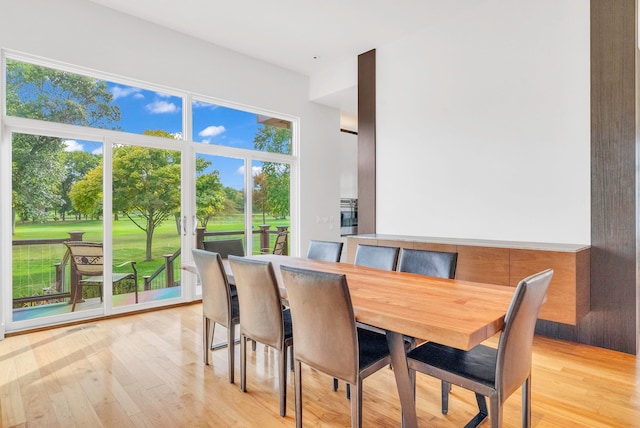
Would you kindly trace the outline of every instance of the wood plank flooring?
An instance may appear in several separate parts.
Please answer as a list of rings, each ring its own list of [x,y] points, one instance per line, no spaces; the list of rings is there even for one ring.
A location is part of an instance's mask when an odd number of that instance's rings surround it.
[[[192,305],[8,337],[0,343],[0,407],[2,427],[291,427],[295,426],[293,376],[288,379],[287,416],[282,418],[278,415],[277,353],[260,345],[249,356],[247,394],[239,391],[239,346],[236,353],[236,384],[228,384],[226,348],[213,352],[211,366],[203,366],[201,343],[201,304]],[[640,420],[640,394],[638,390],[638,364],[635,356],[592,347],[536,337],[533,360],[533,427],[637,427]],[[349,401],[345,399],[343,382],[337,392],[331,392],[331,378],[305,367],[303,373],[304,427],[350,427]],[[427,427],[461,427],[475,412],[474,395],[458,387],[453,388],[448,415],[441,415],[439,407],[439,382],[418,373],[417,410],[420,425]],[[364,380],[364,427],[400,427],[400,409],[392,370],[384,369]],[[505,403],[505,427],[520,426],[520,394],[516,393]],[[225,328],[217,328],[215,342],[224,340]]]

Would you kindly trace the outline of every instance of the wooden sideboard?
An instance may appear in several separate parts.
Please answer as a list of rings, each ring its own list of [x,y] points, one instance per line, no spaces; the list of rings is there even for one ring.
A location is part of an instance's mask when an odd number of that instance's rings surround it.
[[[347,262],[352,264],[358,244],[388,246],[404,248],[454,252],[459,253],[455,279],[511,286],[515,287],[520,280],[530,275],[549,268],[554,269],[554,276],[547,292],[547,300],[542,307],[538,318],[565,324],[575,325],[590,311],[590,246],[582,245],[461,239],[372,234],[351,236],[347,238]]]

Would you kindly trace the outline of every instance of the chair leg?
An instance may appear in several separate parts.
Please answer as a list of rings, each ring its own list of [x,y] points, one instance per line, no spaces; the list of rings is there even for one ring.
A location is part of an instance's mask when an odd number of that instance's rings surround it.
[[[229,381],[230,383],[234,383],[234,359],[235,355],[234,351],[235,325],[230,322],[227,331],[228,356]]]
[[[240,349],[241,355],[240,359],[241,367],[240,366],[241,372],[241,383],[240,388],[242,392],[246,392],[246,352],[247,354],[246,348],[247,348],[246,344],[247,338],[245,335],[241,334],[240,341]],[[233,345],[230,346],[233,347]]]
[[[293,373],[294,369],[294,349],[292,344],[290,347],[289,345],[289,361],[290,369]]]
[[[211,326],[211,320],[204,315],[203,316],[203,356],[204,364],[207,365],[209,364],[210,340],[213,334],[210,334]],[[215,328],[215,323],[213,323],[213,324]]]
[[[490,413],[491,427],[494,428],[502,428],[502,407],[499,402],[497,395],[492,396],[494,397],[490,397],[490,401],[491,415]]]
[[[448,402],[449,394],[451,387],[451,386],[448,382],[442,381],[441,382],[441,400],[442,414],[447,414],[448,412]]]
[[[287,368],[286,362],[287,360],[287,350],[286,348],[279,352],[279,383],[280,405],[280,416],[285,417],[286,415],[286,390]]]
[[[346,399],[349,400],[351,399],[351,385],[347,383],[346,386]]]
[[[522,426],[526,428],[531,427],[531,376],[529,375],[525,381],[522,388]]]
[[[478,406],[480,412],[470,420],[465,426],[465,428],[473,428],[479,426],[487,417],[489,413],[488,413],[485,396],[478,393],[475,393]],[[491,422],[493,427],[494,418],[493,409],[494,404],[498,402],[497,396],[490,398],[490,401],[492,409]]]
[[[353,391],[351,399],[351,424],[352,428],[362,428],[362,378],[359,377],[357,382],[352,389]]]
[[[296,424],[296,428],[302,428],[302,392],[301,367],[301,362],[296,359],[294,366],[294,377],[295,399],[295,410]]]
[[[77,302],[82,299],[82,285],[78,282],[72,297],[73,301],[72,308],[72,313],[73,311],[74,313]]]

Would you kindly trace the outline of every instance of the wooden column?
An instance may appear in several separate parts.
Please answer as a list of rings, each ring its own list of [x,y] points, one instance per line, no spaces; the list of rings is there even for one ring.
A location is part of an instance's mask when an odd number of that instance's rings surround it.
[[[375,49],[358,55],[358,234],[376,233],[376,54]]]
[[[637,276],[638,244],[637,204],[636,103],[636,55],[637,49],[636,26],[636,0],[590,0],[591,84],[591,228],[590,311],[577,327],[539,321],[536,332],[552,337],[585,343],[634,354],[637,352],[637,327],[638,313]]]

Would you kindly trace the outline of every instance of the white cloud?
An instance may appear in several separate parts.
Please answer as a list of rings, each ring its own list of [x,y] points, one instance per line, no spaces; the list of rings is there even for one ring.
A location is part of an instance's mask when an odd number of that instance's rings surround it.
[[[198,133],[199,136],[204,137],[214,137],[219,135],[226,131],[225,127],[221,125],[219,126],[209,126],[204,129]]]
[[[254,176],[259,175],[262,171],[262,167],[258,166],[253,166],[252,169],[252,176]],[[243,175],[244,175],[245,171],[244,165],[242,166],[241,166],[236,170],[236,174]]]
[[[83,145],[79,143],[75,140],[65,140],[64,142],[63,140],[64,147],[65,145],[64,151],[67,152],[83,151]]]
[[[172,95],[161,93],[156,92],[155,94],[157,97],[164,98],[168,98],[172,97]]]
[[[150,113],[155,114],[174,113],[180,110],[175,104],[168,102],[160,100],[155,101],[146,105],[146,108]]]
[[[133,96],[134,99],[144,99],[145,97],[142,93],[138,92],[139,93],[135,93]]]
[[[92,151],[91,154],[96,155],[102,155],[103,152],[102,147],[103,146],[100,146]]]
[[[193,101],[192,102],[192,107],[195,108],[210,108],[212,111],[220,107],[217,105],[212,104],[200,101],[195,100]]]
[[[133,94],[137,98],[141,97],[144,98],[144,95],[140,92],[143,91],[139,88],[129,87],[114,86],[111,91],[113,97],[113,101],[119,98],[123,98]]]

